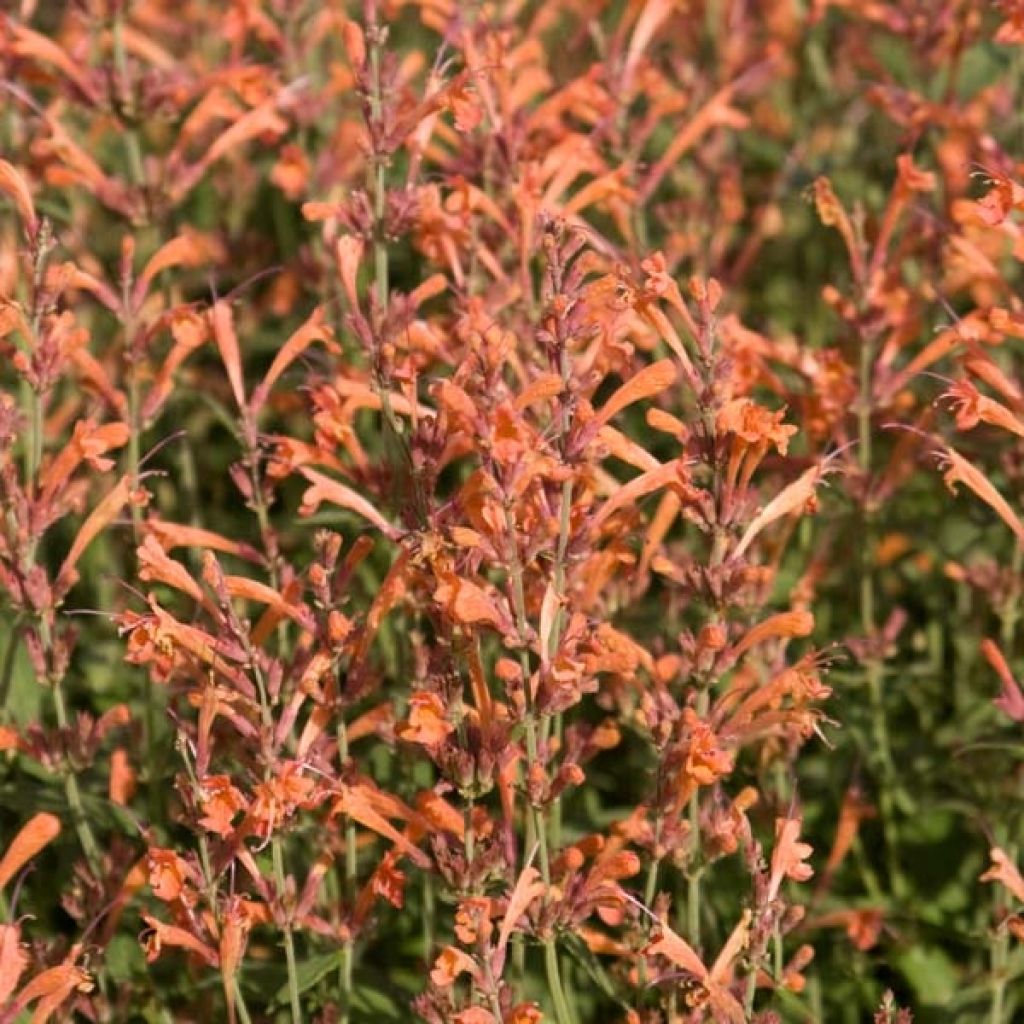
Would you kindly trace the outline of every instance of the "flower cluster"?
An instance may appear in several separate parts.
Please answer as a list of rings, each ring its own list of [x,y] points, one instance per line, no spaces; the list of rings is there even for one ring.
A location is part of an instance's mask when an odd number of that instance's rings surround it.
[[[1024,892],[1018,730],[1024,716],[1018,633],[1024,564],[1024,376],[1021,371],[1024,168],[1017,162],[1022,5],[974,0],[629,0],[482,0],[95,0],[62,6],[19,0],[0,19],[0,1021],[21,1019],[303,1021],[343,1024],[417,1017],[427,1024],[747,1024],[794,1020],[912,1020],[904,1002],[998,1024],[1020,1012]]]

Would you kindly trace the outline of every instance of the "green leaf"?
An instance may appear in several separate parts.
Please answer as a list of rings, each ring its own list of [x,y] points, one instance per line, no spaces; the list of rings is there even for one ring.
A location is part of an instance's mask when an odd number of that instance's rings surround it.
[[[957,987],[957,974],[954,964],[944,952],[937,948],[917,945],[901,953],[896,959],[896,964],[910,983],[916,994],[915,1002],[929,1006],[944,1006],[954,997]]]
[[[319,955],[297,964],[297,981],[300,994],[315,986],[318,982],[340,966],[341,950],[336,950],[329,953]],[[281,1005],[289,1001],[289,987],[287,982],[278,989],[271,1002],[275,1005]]]
[[[389,1019],[401,1021],[407,1019],[407,1014],[402,1012],[392,999],[380,990],[371,988],[359,988],[353,994],[353,1007],[363,1013],[369,1014],[373,1020]]]
[[[112,979],[119,984],[127,983],[134,977],[144,975],[146,971],[146,964],[140,944],[136,937],[124,934],[118,934],[113,937],[105,952],[105,965]]]

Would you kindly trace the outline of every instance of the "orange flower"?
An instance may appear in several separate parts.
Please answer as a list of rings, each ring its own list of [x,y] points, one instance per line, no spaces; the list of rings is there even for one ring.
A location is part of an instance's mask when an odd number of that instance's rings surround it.
[[[153,280],[162,272],[175,266],[198,267],[213,262],[218,262],[224,258],[223,248],[215,237],[187,228],[182,233],[161,246],[147,262],[137,281],[132,301],[137,308],[145,296]]]
[[[431,860],[405,836],[392,826],[385,816],[405,816],[408,809],[401,806],[401,802],[391,799],[365,784],[343,785],[332,809],[332,814],[345,814],[365,827],[388,839],[420,868],[430,867]],[[407,817],[413,817],[412,812],[408,812]]]
[[[0,862],[0,890],[2,890],[14,875],[30,860],[58,836],[61,828],[59,818],[47,812],[41,812],[32,817],[18,832],[8,846]]]
[[[311,807],[316,788],[314,781],[302,774],[303,766],[295,761],[280,761],[277,766],[276,774],[268,780],[260,783],[255,789],[255,795],[248,813],[263,826],[264,834],[269,836],[275,828],[293,815],[297,809]]]
[[[440,988],[450,987],[462,973],[469,973],[475,977],[478,973],[475,962],[466,953],[454,946],[447,946],[436,959],[433,968],[430,973],[431,982]]]
[[[844,208],[836,195],[828,178],[820,175],[813,184],[814,200],[820,220],[824,225],[837,228],[846,246],[852,270],[857,281],[863,281],[865,277],[865,268],[862,250],[852,224]]]
[[[999,677],[1002,688],[1001,694],[992,703],[1016,722],[1024,721],[1024,695],[1001,651],[991,639],[986,638],[981,641],[981,652]]]
[[[1024,187],[1009,177],[999,174],[993,174],[989,180],[990,189],[976,205],[979,213],[987,225],[996,226],[1004,222],[1011,211],[1024,209]],[[1024,26],[1024,15],[1019,15],[1019,20]]]
[[[147,582],[158,582],[187,594],[198,604],[208,608],[216,617],[217,613],[216,607],[193,579],[182,564],[170,558],[158,541],[155,535],[149,534],[136,551],[139,568],[139,578]]]
[[[343,286],[350,308],[354,311],[359,310],[357,277],[364,247],[362,239],[353,235],[346,235],[338,239],[335,248],[335,254]]]
[[[5,1020],[14,1020],[31,1002],[39,1000],[32,1017],[32,1024],[44,1024],[70,996],[77,992],[89,992],[94,985],[87,971],[68,962],[40,972],[21,990],[6,1011]]]
[[[665,359],[645,367],[613,393],[605,404],[595,415],[594,422],[599,425],[603,425],[623,409],[636,402],[661,393],[675,381],[676,375],[675,367],[671,360]]]
[[[136,784],[136,774],[131,764],[126,750],[120,747],[114,749],[111,755],[111,764],[108,791],[111,802],[120,806],[127,806],[135,792]]]
[[[20,927],[15,924],[0,924],[0,1005],[5,1005],[16,987],[17,983],[29,962],[28,956],[21,943]]]
[[[133,479],[126,474],[110,492],[100,501],[87,518],[79,530],[65,559],[60,568],[54,587],[56,593],[61,596],[71,587],[77,578],[75,567],[81,556],[95,537],[112,522],[126,504],[143,505],[149,498],[148,492],[141,488],[133,488]]]
[[[996,881],[1002,884],[1013,896],[1019,902],[1024,903],[1024,880],[1015,864],[1011,861],[1008,855],[1000,847],[993,847],[990,851],[991,867],[979,877],[981,881]]]
[[[228,376],[232,391],[239,409],[245,411],[245,397],[243,373],[239,344],[233,321],[233,316],[230,305],[225,301],[221,300],[214,303],[210,316],[213,336]]]
[[[1010,409],[998,402],[980,393],[974,385],[967,381],[960,381],[953,384],[942,397],[950,401],[954,405],[957,428],[964,431],[972,429],[982,421],[999,427],[1019,437],[1024,437],[1024,423]]]
[[[807,637],[814,627],[814,617],[809,612],[797,610],[776,614],[752,627],[733,647],[732,656],[737,659],[750,649],[770,638]]]
[[[500,631],[507,631],[510,627],[509,617],[489,595],[479,586],[469,580],[447,573],[443,582],[434,591],[434,600],[443,607],[455,622],[467,625],[489,625]]]
[[[183,948],[198,956],[210,966],[215,968],[219,966],[219,955],[215,950],[197,936],[181,927],[167,924],[148,914],[142,914],[143,919],[151,930],[145,941],[146,957],[148,962],[152,962],[157,959],[165,946]]]
[[[97,472],[105,472],[114,466],[113,460],[101,458],[108,450],[121,447],[130,439],[130,429],[125,423],[110,423],[98,427],[92,420],[81,420],[75,423],[71,440],[58,454],[41,474],[39,479],[40,495],[43,500],[51,500],[58,488],[66,484],[80,463],[84,460]]]
[[[716,425],[719,432],[735,434],[736,438],[750,446],[773,445],[780,454],[787,454],[789,440],[798,431],[795,426],[782,423],[786,410],[782,409],[773,413],[747,398],[741,397],[725,403],[718,412]]]
[[[168,324],[174,343],[156,374],[142,408],[142,419],[147,422],[157,413],[171,393],[174,375],[190,354],[207,340],[209,329],[208,320],[187,307],[179,307],[164,315],[164,322]]]
[[[801,512],[814,498],[816,487],[826,471],[820,466],[812,466],[793,482],[788,485],[765,506],[751,522],[732,554],[732,558],[740,558],[758,535],[766,526],[788,515]]]
[[[163,549],[168,551],[181,546],[208,549],[238,556],[249,561],[258,562],[263,560],[256,550],[246,543],[230,539],[207,529],[181,524],[167,522],[155,517],[146,520],[146,530],[156,538]]]
[[[683,720],[690,733],[683,773],[688,788],[711,785],[718,779],[732,771],[733,765],[733,756],[720,746],[717,735],[708,723],[700,719],[694,709],[686,708],[683,713]]]
[[[543,1020],[543,1014],[537,1005],[533,1003],[520,1003],[513,1007],[510,1015],[507,1019],[507,1024],[540,1024]]]
[[[409,699],[410,707],[408,721],[397,728],[396,733],[400,738],[408,742],[421,744],[429,749],[439,747],[455,729],[454,725],[447,720],[443,703],[437,694],[424,691],[412,693]]]
[[[99,98],[91,83],[84,73],[84,66],[75,61],[67,51],[53,39],[32,30],[24,25],[12,20],[6,20],[5,27],[11,32],[10,52],[16,56],[34,60],[57,68],[91,104],[98,104]]]
[[[323,308],[317,307],[310,316],[288,339],[276,354],[262,381],[254,391],[251,401],[251,406],[254,412],[259,410],[265,402],[270,390],[285,371],[312,343],[319,341],[323,343],[332,351],[337,351],[337,346],[332,337],[330,328],[324,322]]]
[[[305,153],[301,148],[293,144],[288,144],[281,148],[279,157],[271,172],[270,179],[284,194],[290,201],[295,202],[306,192],[309,183],[310,165]]]
[[[736,958],[745,946],[749,930],[749,911],[747,911],[730,936],[711,969],[707,968],[695,950],[665,923],[656,918],[652,941],[642,950],[645,956],[662,956],[700,982],[711,1005],[714,1020],[720,1024],[744,1024],[747,1018],[742,1006],[728,991],[724,983]]]
[[[13,202],[17,210],[27,237],[31,240],[35,238],[38,228],[38,223],[33,201],[29,189],[21,175],[8,161],[0,159],[0,190],[8,195]]]
[[[752,87],[749,74],[748,82],[738,79],[720,89],[710,97],[706,103],[689,118],[662,155],[649,171],[639,191],[639,201],[646,202],[655,191],[666,174],[679,163],[680,158],[713,128],[719,125],[746,125],[747,118],[730,104],[742,86]],[[768,69],[762,67],[761,73]]]
[[[232,822],[238,812],[245,809],[246,803],[241,793],[231,782],[230,778],[224,774],[202,778],[200,786],[203,816],[198,822],[208,830],[222,837],[228,837],[233,831]]]
[[[267,605],[277,618],[290,618],[303,629],[311,631],[313,627],[309,609],[300,602],[288,600],[270,586],[244,576],[224,575],[222,579],[225,589],[231,597],[249,600]],[[212,554],[208,553],[206,559],[213,559]]]
[[[952,493],[956,493],[956,484],[963,483],[978,497],[992,508],[1013,532],[1020,543],[1024,543],[1024,524],[984,474],[949,446],[943,446],[939,453],[940,466],[945,463],[944,481],[947,487]]]
[[[813,874],[813,869],[803,861],[813,853],[813,846],[798,841],[802,825],[802,818],[786,818],[776,819],[776,842],[772,857],[767,899],[774,900],[777,896],[783,879],[787,877],[797,881],[807,881]]]
[[[651,2],[644,4],[634,26],[622,72],[622,90],[628,97],[635,70],[649,44],[658,30],[671,14],[674,5],[672,0],[651,0]]]
[[[603,503],[591,521],[592,529],[596,530],[618,509],[632,506],[640,497],[685,479],[687,471],[685,465],[679,461],[672,461],[656,467],[635,477],[627,483],[617,488]]]
[[[456,1014],[453,1019],[454,1024],[499,1024],[492,1012],[481,1006],[473,1006]]]
[[[842,802],[832,848],[822,873],[818,888],[823,889],[827,887],[833,874],[841,864],[852,847],[862,821],[874,817],[876,811],[864,798],[858,786],[852,785],[847,788]]]
[[[253,918],[249,902],[238,896],[232,896],[222,918],[222,924],[218,951],[225,999],[227,1006],[229,1024],[235,1024],[235,976],[241,963]]]
[[[852,944],[859,950],[866,951],[876,946],[884,924],[884,915],[881,910],[873,908],[854,909],[833,911],[807,921],[806,928],[831,927],[843,927]]]
[[[149,884],[157,898],[166,902],[175,902],[187,895],[186,890],[190,873],[187,865],[184,860],[171,850],[151,847],[148,854]]]
[[[491,899],[484,897],[468,897],[459,902],[454,921],[454,931],[458,940],[465,945],[473,946],[481,939],[487,941],[493,930],[491,916],[493,904]]]
[[[495,949],[492,955],[492,970],[495,976],[501,976],[504,965],[507,946],[521,919],[536,900],[543,896],[547,889],[541,878],[539,870],[527,865],[520,873],[506,906]]]
[[[399,533],[371,503],[346,486],[316,471],[302,466],[299,471],[313,484],[303,495],[300,515],[307,516],[312,515],[324,500],[355,512],[380,530],[383,534],[391,539],[398,539]]]
[[[231,126],[217,136],[216,140],[196,163],[181,170],[170,190],[170,196],[175,203],[180,202],[201,179],[208,168],[232,150],[253,139],[268,135],[279,136],[287,130],[287,123],[276,110],[276,99],[270,99],[237,118]]]

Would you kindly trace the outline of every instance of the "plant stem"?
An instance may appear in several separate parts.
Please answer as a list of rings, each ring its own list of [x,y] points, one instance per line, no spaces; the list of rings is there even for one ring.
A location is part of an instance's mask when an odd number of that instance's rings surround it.
[[[30,496],[35,494],[35,485],[43,454],[44,410],[43,395],[29,386],[27,390],[29,435],[27,439],[25,458],[25,493]],[[84,810],[76,773],[68,766],[64,778],[65,793],[81,848],[93,872],[99,877],[102,859],[101,851]],[[37,245],[33,281],[33,310],[29,343],[33,349],[38,346],[43,312],[40,297],[50,245],[49,228],[44,220]],[[68,714],[60,679],[50,678],[57,726],[63,731],[69,727]],[[48,662],[52,647],[51,625],[44,610],[39,616],[38,622],[40,641]],[[38,547],[38,539],[32,539],[27,549],[27,562],[35,562]],[[14,632],[12,628],[11,640],[13,657]]]
[[[0,668],[0,708],[7,709],[9,692],[12,681],[17,649],[20,638],[23,616],[18,614],[10,624],[2,664]]]
[[[1012,588],[1003,606],[1000,610],[1000,637],[1003,651],[1007,658],[1011,658],[1016,635],[1020,606],[1020,581],[1021,573],[1024,568],[1024,547],[1019,543],[1015,543],[1013,553],[1011,557],[1010,576]]]
[[[994,893],[995,911],[998,921],[990,943],[991,983],[992,996],[989,1020],[990,1024],[1006,1024],[1005,994],[1009,970],[1009,935],[1005,920],[1006,908],[1000,889],[997,887]],[[1011,863],[1016,863],[1017,855],[1017,844],[1009,844],[1006,851]]]
[[[118,81],[117,86],[122,94],[121,98],[126,108],[125,112],[128,118],[133,117],[134,113],[128,81],[126,55],[123,36],[123,5],[118,4],[115,11],[112,30],[114,63]],[[134,127],[127,123],[122,124],[125,149],[128,160],[129,176],[135,185],[143,185],[145,178],[138,137]]]
[[[283,934],[287,968],[290,1008],[292,1024],[301,1024],[302,1014],[299,996],[297,968],[292,924],[290,920],[285,923]],[[281,841],[275,837],[271,842],[275,886],[279,898],[283,899],[285,891],[285,876]]]
[[[700,856],[699,788],[695,788],[690,798],[688,811],[692,842],[690,871],[687,878],[687,936],[691,945],[699,952],[701,943],[701,932],[700,909],[702,868],[693,864]],[[701,720],[707,716],[710,700],[709,690],[703,687],[697,694],[696,710]]]
[[[64,777],[64,784],[67,801],[71,811],[72,818],[81,847],[88,862],[99,878],[102,856],[99,845],[93,833],[83,806],[76,773],[70,767]],[[52,687],[55,711],[58,726],[62,731],[68,729],[68,715],[61,684],[55,680]],[[46,629],[46,646],[48,647],[49,631]]]
[[[291,911],[283,905],[286,892],[286,880],[281,839],[275,835],[271,839],[272,860],[275,889],[285,917],[283,928],[283,941],[285,950],[292,1024],[301,1024],[302,1016],[300,1003]],[[268,779],[273,775],[271,745],[273,741],[273,717],[267,685],[255,652],[245,636],[246,651],[257,685],[260,702],[262,730],[264,736],[266,765],[263,778]],[[259,495],[258,475],[254,467],[254,501],[265,538],[269,527],[265,503]]]
[[[346,907],[352,908],[355,902],[358,871],[355,824],[350,816],[345,817],[345,861],[343,890]],[[343,1003],[339,1020],[341,1024],[348,1024],[350,1019],[353,988],[354,948],[354,938],[350,935],[344,942],[341,953],[340,979]],[[338,725],[337,733],[339,765],[342,771],[349,757],[349,750],[346,724],[342,718]]]
[[[513,601],[520,640],[520,664],[523,676],[525,711],[524,725],[526,738],[528,771],[538,760],[538,733],[530,681],[529,655],[525,645],[528,632],[522,564],[519,553],[514,523],[510,509],[506,505],[505,516],[510,542],[510,574],[512,583]],[[572,1017],[565,998],[560,975],[555,938],[545,939],[545,963],[548,986],[553,1000],[558,1024],[572,1024]],[[548,827],[542,810],[528,798],[531,820],[538,848],[541,874],[546,890],[551,887]]]
[[[252,1020],[243,997],[238,979],[236,977],[233,981],[233,985],[236,1009],[241,1022],[241,1024],[252,1024]]]
[[[1006,1024],[1005,1009],[1005,992],[1007,980],[1009,938],[1006,928],[1000,923],[990,942],[991,984],[992,993],[989,1020],[990,1024]]]
[[[553,937],[545,940],[544,945],[546,974],[549,986],[555,1005],[555,1013],[558,1024],[573,1024],[573,1015],[565,996],[561,980],[556,941]]]
[[[872,410],[871,375],[873,360],[873,349],[868,336],[863,331],[860,336],[859,391],[857,410],[858,438],[858,457],[863,483],[863,533],[860,581],[860,623],[865,642],[873,645],[877,640],[876,606],[872,562],[874,508],[870,491],[870,478],[872,462],[872,443],[871,422]],[[894,774],[883,689],[884,667],[881,659],[874,650],[869,650],[865,663],[872,725],[873,759],[879,775],[879,806],[885,840],[886,863],[893,892],[898,896],[903,892],[902,876],[896,852],[898,845],[892,789]]]

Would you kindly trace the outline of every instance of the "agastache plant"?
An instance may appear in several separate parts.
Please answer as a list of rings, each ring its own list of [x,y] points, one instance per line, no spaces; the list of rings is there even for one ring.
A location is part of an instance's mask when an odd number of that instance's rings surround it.
[[[1009,1024],[1024,1006],[1020,649],[1024,400],[1020,361],[1022,8],[1009,0],[549,0],[92,0],[61,5],[12,0],[0,21],[0,1021],[75,1020],[477,1024],[762,1024],[950,1019]]]

